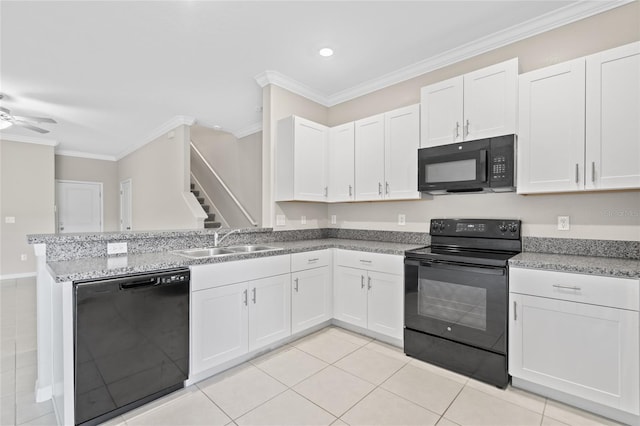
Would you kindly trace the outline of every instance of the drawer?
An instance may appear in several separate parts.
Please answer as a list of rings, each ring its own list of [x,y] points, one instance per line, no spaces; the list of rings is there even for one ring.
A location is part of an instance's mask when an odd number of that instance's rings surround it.
[[[519,268],[510,268],[509,275],[509,292],[591,304],[638,311],[640,306],[640,280],[632,279],[601,276]]]
[[[316,250],[318,251],[313,251],[291,254],[291,270],[292,272],[330,265],[331,263],[331,250]]]
[[[393,255],[347,250],[342,250],[338,249],[336,253],[335,263],[338,265],[375,271],[398,275],[404,275],[404,257],[399,255]]]
[[[194,291],[263,278],[288,273],[290,273],[290,255],[279,255],[252,259],[231,261],[205,265],[197,265],[191,266],[191,290]]]

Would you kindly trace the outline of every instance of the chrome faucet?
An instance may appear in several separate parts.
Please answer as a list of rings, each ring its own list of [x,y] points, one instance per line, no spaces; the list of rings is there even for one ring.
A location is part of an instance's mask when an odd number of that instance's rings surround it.
[[[217,247],[219,243],[220,243],[225,239],[232,234],[236,233],[240,231],[240,229],[235,229],[226,233],[226,234],[221,237],[220,238],[219,234],[217,230],[214,234],[214,247]]]

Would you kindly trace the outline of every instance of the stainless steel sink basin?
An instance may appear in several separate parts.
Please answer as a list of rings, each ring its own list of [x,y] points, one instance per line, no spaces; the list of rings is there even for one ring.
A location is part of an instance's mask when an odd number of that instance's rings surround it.
[[[281,248],[274,247],[262,245],[241,245],[239,246],[231,246],[226,248],[235,252],[243,252],[247,253],[252,252],[266,251],[277,250],[281,250]]]
[[[181,250],[174,251],[174,253],[185,257],[196,259],[211,257],[233,254],[238,252],[225,248],[216,247],[214,248],[201,248]]]

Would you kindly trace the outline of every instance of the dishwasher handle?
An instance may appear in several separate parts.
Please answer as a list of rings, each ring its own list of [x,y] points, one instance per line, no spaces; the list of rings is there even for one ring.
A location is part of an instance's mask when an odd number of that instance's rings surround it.
[[[148,287],[152,287],[161,284],[161,279],[158,277],[147,278],[138,280],[125,282],[120,284],[120,289],[123,290],[143,288]]]

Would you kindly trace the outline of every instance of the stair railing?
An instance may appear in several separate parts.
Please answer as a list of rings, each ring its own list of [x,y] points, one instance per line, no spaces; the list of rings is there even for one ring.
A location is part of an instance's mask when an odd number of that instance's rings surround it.
[[[217,173],[206,159],[202,154],[197,148],[193,142],[190,142],[190,147],[196,154],[208,169],[235,204],[242,213],[251,224],[253,226],[257,226],[258,224],[235,196],[226,184]]]

